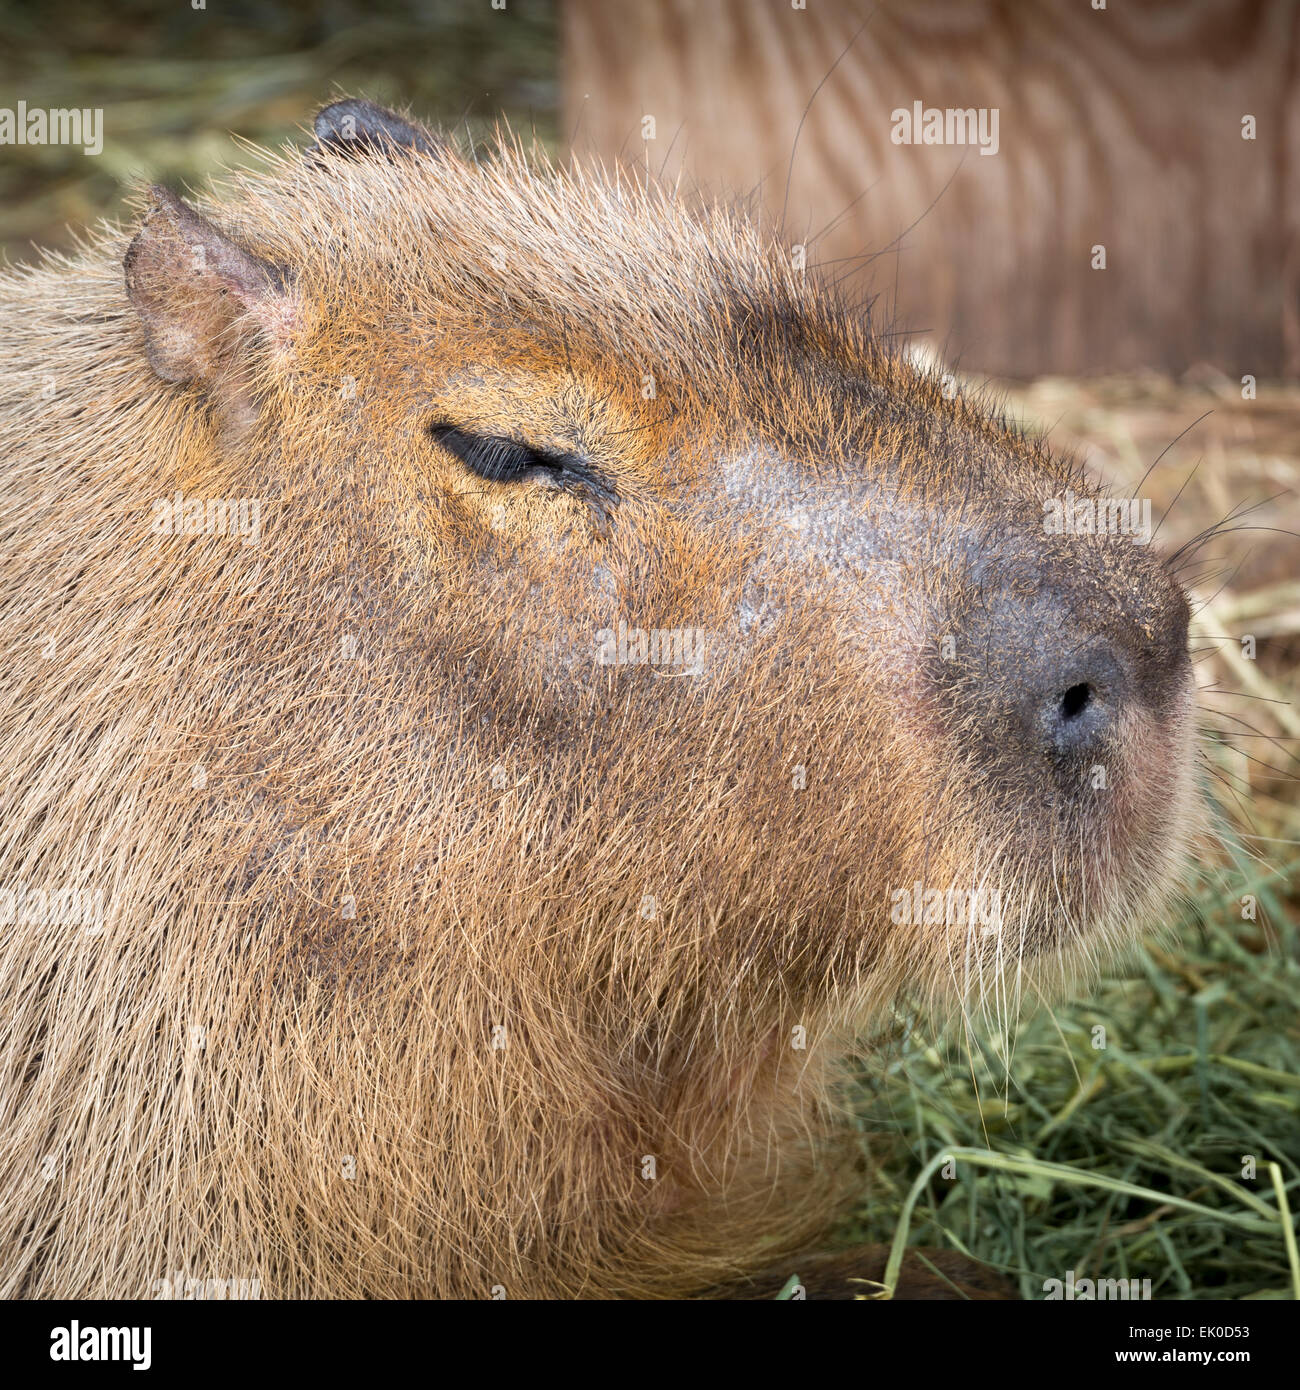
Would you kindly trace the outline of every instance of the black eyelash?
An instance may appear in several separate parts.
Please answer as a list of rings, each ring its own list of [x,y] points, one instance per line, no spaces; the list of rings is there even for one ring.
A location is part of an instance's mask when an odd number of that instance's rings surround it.
[[[611,504],[618,500],[613,484],[577,454],[543,452],[506,437],[474,434],[447,423],[435,423],[428,428],[431,438],[455,455],[474,473],[489,481],[507,483],[518,482],[538,470],[546,470],[556,482],[598,503]]]
[[[557,474],[563,473],[563,461],[550,457],[508,438],[467,433],[452,425],[434,424],[429,431],[434,440],[454,454],[474,472],[489,481],[502,482],[518,481],[535,468],[545,468]]]

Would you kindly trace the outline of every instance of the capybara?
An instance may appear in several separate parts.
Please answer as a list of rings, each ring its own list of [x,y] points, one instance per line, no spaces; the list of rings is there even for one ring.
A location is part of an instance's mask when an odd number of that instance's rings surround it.
[[[0,1292],[10,1296],[147,1297],[194,1282],[279,1297],[769,1296],[796,1272],[815,1296],[882,1273],[879,1249],[828,1255],[838,1215],[867,1180],[838,1095],[847,1057],[899,992],[969,1016],[1009,1017],[1021,995],[1079,980],[1176,890],[1198,822],[1186,600],[1168,565],[1081,470],[897,351],[896,340],[822,282],[769,229],[623,173],[554,168],[511,145],[476,159],[399,115],[350,99],[323,109],[310,148],[259,157],[201,200],[149,189],[131,226],[103,228],[78,254],[4,276],[3,711]],[[947,1254],[941,1289],[993,1296],[978,1267]],[[906,1264],[896,1296],[937,1291]]]

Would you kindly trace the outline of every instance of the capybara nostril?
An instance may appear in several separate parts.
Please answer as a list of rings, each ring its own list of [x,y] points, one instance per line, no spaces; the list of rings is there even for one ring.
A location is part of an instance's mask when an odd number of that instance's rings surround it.
[[[1178,715],[1190,680],[1186,601],[1157,563],[1136,547],[1119,551],[1097,548],[1094,568],[1081,550],[1063,561],[1022,547],[1009,567],[984,571],[985,583],[997,584],[997,596],[943,616],[942,624],[955,630],[953,659],[935,666],[937,689],[946,690],[948,716],[954,737],[986,767],[1007,774],[1016,763],[1025,768],[1085,759],[1121,766],[1136,752],[1132,732],[1149,724],[1159,728]],[[1122,586],[1114,584],[1106,570],[1123,560],[1131,569]],[[1032,583],[1035,591],[1026,598],[1022,590]],[[1062,786],[1075,786],[1072,774]]]
[[[1053,672],[1051,659],[1038,717],[1039,727],[1045,730],[1053,748],[1060,754],[1097,754],[1126,715],[1164,719],[1185,681],[1188,667],[1186,606],[1179,595],[1177,604],[1152,603],[1150,614],[1139,613],[1136,621],[1103,624],[1104,636],[1098,635],[1070,649]]]
[[[1057,685],[1044,703],[1042,717],[1052,748],[1059,753],[1085,753],[1099,746],[1113,725],[1115,680],[1111,678],[1107,683],[1111,692],[1111,699],[1104,697],[1095,683],[1089,680],[1074,681],[1063,690]]]
[[[1061,697],[1060,707],[1062,718],[1068,722],[1077,719],[1087,708],[1092,696],[1092,687],[1084,682],[1070,687]]]

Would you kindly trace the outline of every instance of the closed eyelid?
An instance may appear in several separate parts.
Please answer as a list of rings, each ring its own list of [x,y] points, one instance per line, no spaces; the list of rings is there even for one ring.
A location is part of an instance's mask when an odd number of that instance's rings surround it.
[[[439,444],[460,459],[476,474],[491,481],[506,483],[523,479],[534,470],[546,470],[558,485],[607,503],[617,502],[617,491],[611,481],[576,452],[540,449],[505,436],[474,433],[448,423],[438,422],[429,426],[429,435]]]
[[[561,466],[545,455],[520,442],[505,437],[472,433],[450,424],[436,423],[429,427],[430,436],[439,444],[460,459],[477,474],[492,481],[507,482],[523,476],[530,468]]]

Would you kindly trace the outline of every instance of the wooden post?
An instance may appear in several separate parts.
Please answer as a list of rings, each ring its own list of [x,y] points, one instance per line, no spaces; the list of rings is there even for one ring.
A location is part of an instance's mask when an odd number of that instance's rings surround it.
[[[1232,376],[1300,374],[1300,7],[1291,0],[1174,0],[1140,5],[1127,0],[899,0],[873,8],[864,0],[715,0],[564,0],[565,111],[574,152],[626,160],[726,196],[756,194],[787,244],[807,243],[807,260],[880,292],[905,329],[926,331],[949,361],[1014,377],[1156,368],[1178,373],[1206,361]],[[922,139],[937,110],[947,137],[963,132],[966,110],[996,121],[997,143],[900,143],[902,134]],[[907,131],[918,102],[924,112],[921,131]]]

